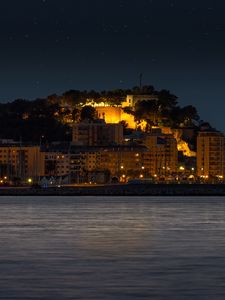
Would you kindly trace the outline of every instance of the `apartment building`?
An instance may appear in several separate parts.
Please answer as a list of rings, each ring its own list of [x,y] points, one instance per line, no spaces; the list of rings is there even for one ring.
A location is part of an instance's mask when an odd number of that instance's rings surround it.
[[[74,145],[85,146],[104,146],[112,144],[122,144],[123,142],[123,126],[120,124],[106,124],[104,120],[99,120],[95,122],[88,122],[88,121],[80,123],[74,124],[73,129],[73,134],[72,141]]]
[[[223,179],[225,175],[225,136],[221,132],[215,131],[204,131],[199,133],[197,139],[197,175],[202,178],[208,179],[209,178],[214,178]]]
[[[42,152],[42,154],[44,157],[44,175],[47,176],[65,176],[70,174],[70,156],[68,153],[58,152]]]
[[[148,156],[148,163],[149,173],[153,176],[167,176],[177,172],[178,162],[178,155],[177,144],[176,139],[171,135],[161,134],[155,133],[157,134],[146,134],[143,140],[143,144],[147,147],[149,151]]]
[[[17,177],[23,179],[31,178],[36,179],[40,176],[44,174],[44,161],[43,161],[39,146],[22,146],[10,144],[11,145],[3,144],[0,147],[0,178],[4,177],[10,179]]]

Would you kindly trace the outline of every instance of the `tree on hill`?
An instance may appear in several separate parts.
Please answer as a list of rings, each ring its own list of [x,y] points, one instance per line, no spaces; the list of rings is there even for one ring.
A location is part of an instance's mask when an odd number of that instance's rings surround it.
[[[72,112],[72,116],[73,122],[78,122],[80,119],[80,113],[81,111],[77,108],[75,107]]]
[[[183,121],[184,125],[189,126],[189,125],[193,125],[193,120],[197,121],[199,120],[199,116],[197,111],[196,108],[191,105],[190,105],[183,107],[181,110],[181,114],[183,118]]]
[[[125,113],[133,115],[135,114],[134,110],[130,107],[124,107],[123,110]]]
[[[81,121],[84,121],[86,119],[91,121],[95,121],[93,120],[97,119],[97,112],[95,108],[91,106],[84,106],[81,110],[80,117]]]
[[[85,104],[88,97],[87,93],[86,91],[74,90],[70,90],[65,92],[62,94],[62,101],[64,105],[66,104],[73,108],[75,106],[80,106],[80,102],[81,103]]]
[[[165,111],[170,111],[177,106],[177,101],[178,97],[170,93],[170,91],[166,90],[161,90],[161,91],[157,93],[158,99],[159,110],[162,111],[167,110]]]
[[[141,92],[143,94],[149,95],[153,95],[155,92],[155,90],[153,86],[149,85],[146,85],[142,87]]]
[[[156,95],[156,100],[142,101],[138,102],[134,108],[123,108],[125,112],[132,114],[137,122],[145,120],[150,127],[155,124],[162,126],[166,126],[175,128],[185,126],[198,126],[199,118],[196,108],[190,105],[186,106],[182,108],[177,105],[177,97],[167,90],[156,91],[152,85],[146,85],[141,88],[137,87],[130,89],[118,89],[98,92],[93,90],[89,91],[71,90],[67,91],[61,95],[53,94],[44,99],[37,99],[33,101],[18,99],[10,103],[0,104],[0,138],[11,138],[18,139],[22,136],[23,140],[38,141],[41,134],[44,135],[50,140],[64,140],[66,133],[71,131],[65,124],[73,122],[78,122],[85,119],[93,120],[97,119],[97,113],[94,107],[90,106],[83,106],[90,100],[97,102],[106,102],[113,106],[119,105],[125,99],[127,94]]]
[[[136,103],[135,108],[134,117],[135,115],[135,120],[139,122],[142,120],[144,120],[148,122],[153,123],[155,124],[157,119],[159,116],[157,100],[143,100],[145,101],[140,101]]]
[[[171,127],[189,126],[193,126],[193,120],[199,120],[199,116],[197,111],[196,108],[191,105],[189,105],[182,108],[181,108],[178,106],[173,109],[169,114],[167,117],[171,122]]]
[[[52,95],[47,96],[47,101],[49,105],[60,104],[60,101],[61,97],[56,94],[52,94]]]
[[[105,102],[109,104],[109,105],[116,106],[120,105],[123,100],[124,102],[124,100],[126,96],[126,92],[124,90],[118,89],[117,90],[107,91],[102,91],[100,94],[100,98],[97,100],[100,102]]]
[[[8,106],[8,112],[12,113],[16,115],[21,115],[26,112],[29,112],[32,106],[32,102],[28,100],[22,99],[16,99],[16,100],[9,104],[5,104]]]

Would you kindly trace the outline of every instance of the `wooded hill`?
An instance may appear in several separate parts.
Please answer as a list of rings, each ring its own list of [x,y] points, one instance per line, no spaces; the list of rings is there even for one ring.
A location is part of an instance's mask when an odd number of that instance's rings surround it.
[[[157,91],[151,86],[143,86],[142,88],[136,87],[125,90],[119,89],[115,90],[98,92],[93,90],[89,91],[70,90],[60,95],[53,94],[43,99],[37,99],[32,101],[27,99],[17,99],[12,102],[0,104],[0,139],[9,139],[20,140],[27,142],[39,143],[41,136],[44,136],[46,141],[69,141],[71,138],[71,124],[79,121],[84,118],[97,118],[94,108],[84,109],[84,105],[93,101],[97,103],[104,102],[113,106],[119,106],[125,99],[127,94],[146,95],[153,95],[157,98],[150,101],[142,101],[138,102],[133,110],[129,108],[124,108],[125,111],[134,115],[136,121],[145,120],[149,126],[156,125],[165,126],[173,128],[189,127],[198,129],[199,120],[199,116],[195,107],[191,106],[180,107],[178,103],[178,98],[166,90]]]

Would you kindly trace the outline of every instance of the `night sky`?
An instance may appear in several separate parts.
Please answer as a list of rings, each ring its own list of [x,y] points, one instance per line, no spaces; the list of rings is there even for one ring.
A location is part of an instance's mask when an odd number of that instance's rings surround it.
[[[33,99],[46,96],[53,93],[61,93],[70,89],[94,89],[99,90],[119,88],[129,88],[138,84],[139,73],[143,73],[143,83],[154,85],[156,89],[168,89],[179,97],[181,105],[192,104],[196,106],[202,118],[211,122],[213,126],[225,131],[225,90],[224,86],[225,70],[225,0],[63,0],[8,0],[0,2],[0,102],[11,101],[17,98]]]

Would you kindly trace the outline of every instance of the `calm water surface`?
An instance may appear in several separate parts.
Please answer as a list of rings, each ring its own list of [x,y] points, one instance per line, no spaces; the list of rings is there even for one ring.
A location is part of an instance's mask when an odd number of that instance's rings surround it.
[[[61,300],[68,299],[100,300],[167,299],[211,299],[225,299],[225,198],[162,197],[28,197],[0,197],[0,300],[18,299],[22,300],[31,299]]]

